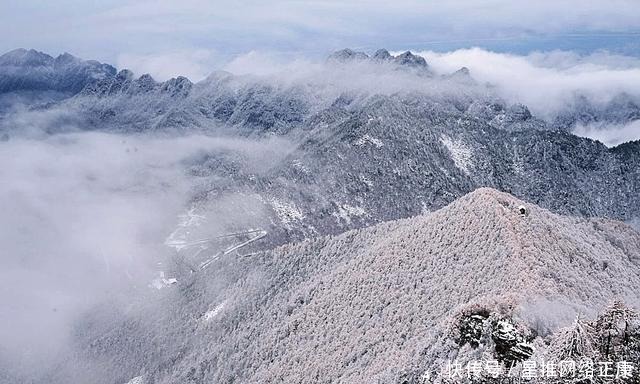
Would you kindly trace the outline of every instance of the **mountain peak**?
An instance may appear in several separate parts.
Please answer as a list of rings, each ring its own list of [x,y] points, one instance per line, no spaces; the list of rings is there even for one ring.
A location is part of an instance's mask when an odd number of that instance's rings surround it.
[[[490,187],[480,187],[469,193],[457,200],[458,204],[462,202],[469,202],[469,204],[479,206],[485,206],[488,204],[498,204],[505,207],[514,206],[525,204],[524,202],[509,194]],[[455,202],[451,204],[457,204]]]
[[[134,75],[132,71],[127,69],[121,69],[116,75],[116,79],[123,82],[126,81],[132,81],[134,77]]]
[[[26,50],[28,49],[19,48],[6,53],[0,57],[0,65],[25,66],[31,66],[31,67],[48,65],[52,63],[53,57],[33,49]]]
[[[451,74],[445,75],[446,78],[451,79],[460,83],[467,84],[474,84],[475,82],[473,78],[471,77],[470,70],[466,67],[462,67]]]
[[[161,87],[162,91],[166,92],[173,96],[184,96],[188,95],[190,91],[194,84],[187,78],[183,76],[179,76],[175,78],[172,78],[163,83]]]
[[[416,68],[427,68],[428,66],[426,61],[423,57],[416,55],[409,51],[407,51],[396,56],[391,55],[386,49],[379,49],[371,56],[370,56],[363,52],[356,51],[346,48],[335,52],[330,55],[327,60],[330,61],[340,62],[359,61],[385,62],[389,61],[401,66]]]
[[[370,58],[366,53],[357,51],[347,48],[340,50],[333,53],[328,57],[328,60],[331,61],[344,62],[354,60],[366,60]]]
[[[422,57],[418,55],[416,55],[409,51],[407,51],[397,56],[395,56],[394,60],[397,64],[402,65],[413,67],[422,67],[426,68],[427,64],[426,60]]]
[[[381,61],[384,61],[392,59],[394,57],[385,49],[380,49],[376,51],[372,57],[373,59]]]
[[[458,73],[464,75],[470,75],[470,70],[466,67],[463,66],[458,70],[454,73]]]
[[[62,64],[62,65],[80,61],[81,60],[69,53],[65,52],[57,57],[55,59],[56,64]]]
[[[30,49],[17,49],[0,56],[0,93],[25,90],[37,90],[42,91],[47,90],[76,93],[83,89],[87,84],[115,75],[115,70],[112,66],[94,61],[85,61],[65,52],[55,58],[45,53]]]
[[[640,278],[638,267],[639,249],[632,249],[628,255],[618,244],[622,240],[640,242],[640,234],[616,222],[588,220],[556,215],[491,188],[479,188],[442,209],[426,215],[384,223],[334,236],[311,239],[277,248],[258,257],[248,257],[237,261],[259,271],[261,279],[255,289],[247,290],[245,280],[232,283],[225,291],[216,290],[216,302],[225,303],[225,311],[217,314],[217,322],[210,325],[216,332],[193,334],[191,321],[176,316],[173,325],[184,344],[197,351],[205,343],[207,352],[172,371],[172,378],[187,378],[194,370],[241,343],[246,347],[240,365],[247,366],[273,351],[273,338],[277,335],[278,353],[258,367],[238,371],[214,369],[203,373],[204,382],[219,382],[224,377],[238,377],[247,382],[275,382],[285,377],[290,381],[303,382],[311,370],[333,382],[366,382],[378,377],[380,366],[400,373],[419,351],[435,355],[444,350],[433,337],[445,333],[452,319],[463,305],[493,301],[513,312],[530,310],[539,300],[542,306],[553,300],[569,317],[582,308],[602,306],[614,297],[636,297]],[[211,300],[207,300],[207,282],[234,267],[224,265],[195,279],[198,286],[188,308],[203,315],[209,311]],[[122,332],[111,332],[99,341],[108,349],[132,339],[146,344],[148,331],[138,334],[124,327]],[[532,207],[531,215],[523,217],[511,209],[521,204]],[[337,370],[335,361],[355,361],[366,355],[362,362],[341,365]],[[167,327],[156,326],[153,331],[163,335]],[[345,308],[354,315],[345,317]],[[149,370],[166,369],[159,365]]]

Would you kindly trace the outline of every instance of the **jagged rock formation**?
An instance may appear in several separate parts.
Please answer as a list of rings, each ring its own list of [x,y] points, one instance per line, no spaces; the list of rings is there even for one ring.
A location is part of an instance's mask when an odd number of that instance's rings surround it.
[[[393,58],[394,62],[400,65],[406,65],[412,67],[421,67],[426,68],[427,64],[426,60],[420,56],[412,54],[410,51],[407,51]]]
[[[328,62],[337,62],[342,63],[352,61],[363,61],[370,60],[377,63],[385,62],[394,64],[399,66],[403,66],[411,68],[420,68],[424,69],[428,68],[428,64],[424,58],[407,51],[396,56],[391,55],[387,50],[383,49],[377,50],[371,57],[367,54],[363,52],[354,51],[350,49],[345,49],[332,53],[328,58]]]
[[[393,59],[393,56],[385,49],[380,49],[376,51],[372,57],[375,60],[384,61]]]
[[[161,311],[147,297],[145,305],[137,304],[120,316],[107,309],[108,321],[96,310],[78,329],[79,343],[85,346],[83,356],[88,356],[106,371],[100,382],[123,382],[142,375],[147,383],[270,382],[418,383],[422,374],[447,359],[472,356],[485,350],[479,326],[460,325],[461,314],[477,314],[481,325],[487,318],[495,319],[491,350],[506,361],[528,359],[555,326],[571,323],[577,311],[597,311],[614,297],[635,300],[640,282],[640,234],[622,222],[561,216],[492,189],[482,188],[435,212],[328,237],[309,240],[246,257],[222,259],[203,272],[179,277],[179,284],[156,299]],[[466,340],[451,333],[452,329],[469,329]],[[522,204],[529,209],[524,218],[517,209]],[[554,320],[545,308],[554,302]]]

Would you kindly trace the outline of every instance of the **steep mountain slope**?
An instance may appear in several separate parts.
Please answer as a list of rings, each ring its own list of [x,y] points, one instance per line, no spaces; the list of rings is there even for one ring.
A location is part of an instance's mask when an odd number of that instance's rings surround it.
[[[380,96],[354,106],[333,107],[318,116],[294,149],[265,173],[253,172],[242,165],[242,159],[205,158],[192,164],[191,171],[202,178],[203,185],[194,202],[195,210],[211,217],[221,217],[215,203],[238,195],[246,204],[237,208],[238,216],[249,216],[257,207],[270,213],[271,222],[257,224],[270,233],[266,240],[278,244],[316,234],[336,234],[346,230],[413,215],[440,208],[475,188],[487,186],[506,191],[557,212],[587,216],[606,216],[628,220],[640,215],[638,194],[634,192],[640,190],[640,143],[630,143],[611,149],[599,143],[562,132],[527,129],[510,131],[499,129],[455,109],[426,98],[413,97],[409,102],[397,96]],[[230,169],[234,169],[233,180],[227,176]]]
[[[342,120],[310,134],[291,157],[288,169],[279,169],[269,187],[269,192],[278,191],[279,180],[296,181],[295,188],[285,186],[283,194],[305,213],[324,207],[333,215],[325,219],[327,223],[310,222],[314,228],[335,225],[348,226],[351,221],[373,222],[418,214],[424,210],[437,209],[479,186],[491,186],[511,193],[559,212],[593,216],[610,216],[628,219],[638,214],[633,191],[639,191],[637,143],[628,144],[624,157],[619,150],[610,150],[597,143],[560,132],[543,132],[531,130],[505,132],[474,119],[462,117],[454,112],[443,113],[426,100],[416,105],[408,105],[394,97],[381,99],[344,114]],[[339,207],[358,207],[359,214],[344,218]],[[310,196],[304,193],[317,185],[323,192]],[[311,222],[317,215],[308,215]]]
[[[92,313],[78,329],[79,344],[85,346],[82,355],[105,371],[101,382],[124,382],[138,376],[145,383],[272,382],[418,383],[420,375],[443,358],[455,356],[459,347],[447,335],[460,311],[472,304],[485,303],[488,311],[500,307],[504,315],[522,322],[531,329],[544,330],[568,323],[577,311],[593,312],[615,296],[637,303],[637,288],[640,283],[640,234],[625,224],[614,221],[560,216],[492,189],[482,188],[435,212],[413,218],[390,222],[332,237],[317,238],[244,257],[228,255],[200,273],[180,275],[178,285],[117,315],[110,308]],[[553,316],[543,309],[547,303],[555,303]],[[518,210],[522,204],[528,211],[523,217]]]

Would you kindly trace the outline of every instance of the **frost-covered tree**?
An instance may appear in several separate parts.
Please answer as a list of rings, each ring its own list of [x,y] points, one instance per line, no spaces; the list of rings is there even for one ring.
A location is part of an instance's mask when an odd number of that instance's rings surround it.
[[[559,361],[585,357],[591,357],[595,354],[593,336],[594,331],[592,325],[584,321],[578,315],[574,322],[569,326],[558,330],[552,337],[550,348],[551,355],[554,360]]]
[[[640,331],[637,312],[627,306],[621,300],[615,300],[613,303],[606,307],[594,322],[595,336],[597,338],[599,351],[602,357],[608,359],[623,359],[633,356],[637,357],[640,351],[638,342],[640,335]]]

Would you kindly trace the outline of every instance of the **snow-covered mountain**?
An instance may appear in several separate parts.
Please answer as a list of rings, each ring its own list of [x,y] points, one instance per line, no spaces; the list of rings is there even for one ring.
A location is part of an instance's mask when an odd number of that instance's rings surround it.
[[[128,70],[115,71],[98,63],[70,60],[75,65],[68,67],[55,66],[65,55],[56,59],[33,51],[15,51],[4,56],[3,62],[54,71],[53,79],[77,79],[46,84],[86,84],[76,95],[53,103],[37,104],[0,115],[0,127],[6,140],[32,124],[51,133],[77,129],[110,131],[128,134],[153,132],[167,134],[200,133],[265,140],[271,137],[282,137],[290,144],[277,150],[282,155],[256,170],[243,153],[206,153],[187,162],[191,173],[201,181],[192,203],[197,213],[230,219],[222,233],[248,229],[244,223],[253,222],[252,228],[267,229],[269,244],[280,244],[305,237],[340,232],[437,209],[480,186],[493,187],[561,213],[631,220],[640,215],[640,142],[631,142],[612,148],[568,133],[566,128],[584,117],[580,110],[559,122],[547,122],[533,116],[525,105],[511,104],[492,93],[491,87],[477,83],[465,68],[446,76],[434,76],[424,59],[409,52],[394,57],[382,49],[371,56],[347,49],[333,54],[325,64],[285,76],[236,76],[220,71],[195,84],[183,76],[160,83],[147,74],[137,78]],[[620,102],[630,107],[623,111],[615,107],[601,119],[619,118],[623,120],[636,118],[632,102],[621,96]],[[24,77],[39,79],[30,72],[13,70]],[[236,202],[232,216],[227,213],[230,199]],[[61,68],[83,68],[75,72]]]
[[[55,58],[47,54],[35,50],[17,49],[0,56],[0,93],[6,93],[20,91],[50,91],[67,92],[74,95],[92,82],[114,76],[116,72],[115,68],[107,64],[103,64],[93,60],[87,61],[82,60],[68,53],[61,54]]]
[[[436,369],[448,359],[487,358],[487,353],[502,362],[531,360],[553,351],[548,345],[560,326],[569,326],[578,312],[592,317],[615,297],[637,305],[637,288],[640,284],[640,234],[623,222],[562,216],[492,189],[480,188],[433,213],[344,233],[335,237],[321,237],[283,246],[272,251],[243,256],[225,256],[201,272],[180,274],[176,285],[134,304],[124,313],[113,313],[109,306],[94,312],[78,326],[78,343],[83,346],[81,363],[103,369],[96,382],[125,382],[134,377],[145,383],[273,382],[418,383],[425,372]],[[492,323],[496,331],[490,339],[482,339],[482,326]],[[478,320],[478,334],[467,330]]]
[[[382,49],[370,55],[345,48],[322,62],[272,75],[236,75],[218,70],[197,84],[182,76],[165,81],[64,54],[56,58],[36,51],[16,50],[0,57],[0,147],[17,142],[27,151],[32,142],[45,143],[33,152],[61,148],[12,174],[35,173],[48,180],[71,173],[78,182],[65,189],[74,210],[74,194],[84,187],[99,207],[115,188],[123,199],[122,223],[131,210],[143,216],[160,205],[184,210],[172,228],[162,220],[152,232],[142,231],[112,250],[127,259],[149,251],[158,274],[152,282],[135,280],[124,263],[126,306],[101,303],[73,321],[70,343],[55,362],[30,375],[25,381],[119,383],[298,382],[419,383],[423,374],[452,358],[496,357],[503,363],[529,361],[574,351],[563,342],[577,334],[593,339],[579,351],[610,359],[609,348],[598,338],[615,327],[604,328],[602,317],[631,313],[618,302],[596,315],[612,298],[622,299],[636,308],[640,271],[640,234],[623,222],[640,218],[640,140],[611,147],[570,133],[576,124],[634,123],[640,118],[637,101],[624,93],[603,107],[577,95],[560,115],[543,121],[525,106],[500,97],[491,84],[479,84],[467,68],[440,75],[420,56],[407,52],[395,56]],[[60,154],[82,145],[81,136],[94,136],[93,147],[114,146],[108,151],[84,151],[52,172],[37,162],[58,160]],[[172,194],[172,182],[180,184],[180,199],[161,199],[163,204],[128,204],[127,192]],[[96,227],[82,244],[81,255],[101,252],[108,274],[113,273],[105,252],[93,243],[111,223]],[[0,381],[20,382],[22,371],[7,360],[0,361]],[[618,331],[618,345],[637,354],[640,337],[633,322],[633,335]],[[33,207],[34,222],[47,221],[37,193],[17,207]],[[128,154],[110,172],[100,172],[103,156],[119,157],[122,151]],[[137,156],[139,145],[152,138],[165,140]],[[181,155],[165,156],[184,138]],[[73,166],[87,160],[99,164],[76,171]],[[128,161],[143,164],[125,175]],[[50,224],[55,233],[71,237],[57,226]],[[219,145],[192,145],[199,139]],[[21,195],[8,188],[10,199]],[[588,316],[573,322],[577,312]]]

